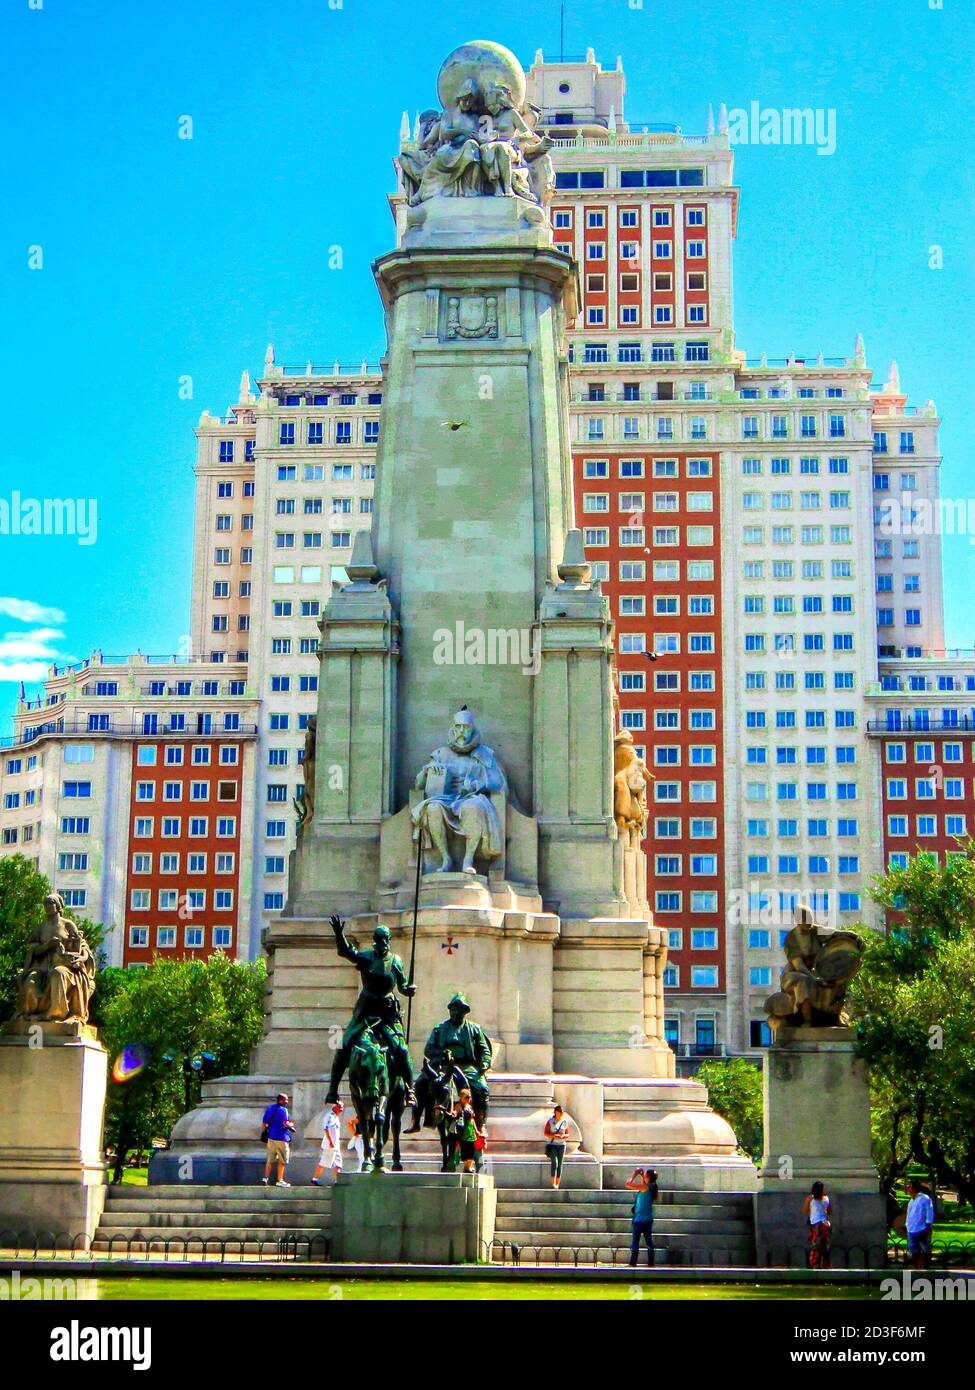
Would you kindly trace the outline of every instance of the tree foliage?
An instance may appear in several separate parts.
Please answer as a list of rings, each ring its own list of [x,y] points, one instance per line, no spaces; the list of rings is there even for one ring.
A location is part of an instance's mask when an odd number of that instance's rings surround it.
[[[941,864],[920,855],[878,881],[871,896],[889,913],[890,929],[885,935],[866,930],[867,948],[863,966],[851,988],[851,1011],[860,1036],[859,1049],[870,1065],[874,1154],[887,1192],[912,1164],[924,1167],[940,1186],[955,1188],[964,1202],[975,1202],[975,842]]]
[[[117,1150],[116,1177],[120,1176],[127,1150],[148,1148],[154,1139],[166,1136],[178,1118],[199,1101],[204,1079],[246,1071],[249,1052],[262,1033],[266,971],[263,961],[240,964],[219,953],[204,961],[157,959],[150,969],[139,971],[106,971],[108,990],[98,1016],[101,1036],[113,1059],[130,1057],[143,1065],[126,1080],[110,1080],[105,1139]]]
[[[695,1079],[706,1085],[710,1106],[729,1123],[735,1132],[740,1150],[757,1161],[761,1158],[763,1142],[763,1108],[761,1071],[740,1057],[726,1061],[705,1062],[698,1068]]]

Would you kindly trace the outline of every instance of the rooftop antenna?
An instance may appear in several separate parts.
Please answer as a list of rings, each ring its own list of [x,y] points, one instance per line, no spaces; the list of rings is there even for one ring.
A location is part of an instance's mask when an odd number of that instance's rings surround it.
[[[560,62],[564,62],[564,0],[560,0]]]

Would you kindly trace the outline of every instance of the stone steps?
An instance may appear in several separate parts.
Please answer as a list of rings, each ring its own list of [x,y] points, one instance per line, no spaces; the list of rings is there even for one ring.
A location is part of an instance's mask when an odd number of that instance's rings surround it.
[[[310,1200],[316,1200],[328,1193],[329,1189],[324,1183],[320,1188],[314,1188],[309,1184],[281,1187],[258,1183],[234,1186],[186,1182],[166,1184],[153,1184],[144,1188],[122,1184],[108,1186],[108,1201],[114,1203],[132,1199],[142,1202],[155,1199],[170,1200],[188,1196],[218,1196],[223,1200],[231,1200],[289,1203],[306,1197]]]
[[[331,1196],[327,1189],[314,1189],[309,1187],[300,1189],[294,1200],[271,1202],[256,1200],[250,1196],[195,1195],[192,1190],[181,1189],[178,1195],[170,1198],[137,1198],[109,1199],[105,1209],[116,1213],[137,1212],[185,1212],[210,1211],[231,1214],[257,1212],[269,1217],[276,1214],[286,1215],[303,1210],[328,1212],[331,1202]],[[250,1191],[248,1189],[224,1189],[228,1192]],[[306,1196],[308,1191],[316,1192],[314,1199]]]
[[[527,1201],[550,1206],[603,1204],[624,1206],[628,1209],[636,1195],[622,1187],[586,1189],[566,1184],[564,1172],[562,1188],[554,1189],[548,1185],[548,1168],[546,1163],[546,1184],[544,1188],[513,1187],[505,1190],[505,1202]],[[732,1208],[737,1212],[752,1212],[752,1195],[748,1193],[669,1188],[659,1194],[655,1205],[657,1210],[672,1206],[703,1206],[709,1209],[719,1206]]]
[[[510,1259],[516,1250],[522,1259],[543,1262],[625,1262],[630,1246],[632,1195],[619,1189],[588,1192],[565,1188],[543,1190],[501,1189],[498,1198],[494,1259]],[[745,1264],[753,1260],[754,1240],[751,1197],[746,1194],[669,1189],[659,1197],[655,1210],[654,1239],[657,1262],[682,1265]]]
[[[630,1233],[631,1217],[587,1217],[573,1218],[571,1223],[559,1217],[532,1215],[513,1217],[505,1214],[497,1220],[496,1229],[498,1236],[526,1232],[547,1232],[567,1230],[601,1233]],[[695,1220],[671,1220],[657,1216],[654,1221],[654,1231],[660,1234],[718,1236],[736,1238],[749,1236],[751,1228],[746,1221],[714,1221],[702,1218]]]
[[[581,1202],[558,1204],[543,1204],[529,1198],[524,1201],[503,1201],[503,1208],[506,1218],[527,1218],[535,1216],[560,1220],[610,1219],[631,1220],[631,1205]],[[751,1210],[724,1203],[716,1204],[713,1208],[698,1204],[673,1204],[657,1204],[654,1215],[657,1221],[687,1221],[702,1220],[751,1224],[752,1216]]]
[[[236,1187],[181,1183],[139,1188],[109,1187],[104,1215],[92,1245],[97,1252],[119,1251],[145,1241],[149,1249],[163,1249],[167,1240],[176,1251],[186,1242],[188,1252],[225,1243],[230,1253],[244,1241],[247,1254],[274,1256],[291,1237],[298,1241],[298,1257],[309,1256],[325,1258],[324,1239],[330,1231],[332,1194],[330,1186],[279,1188],[256,1185]],[[625,1263],[630,1241],[632,1196],[618,1189],[500,1187],[498,1193],[494,1259],[510,1259],[515,1248],[523,1260]],[[752,1202],[748,1194],[669,1189],[659,1197],[655,1214],[655,1245],[658,1263],[687,1265],[748,1264],[753,1258]]]
[[[324,1208],[320,1213],[300,1212],[273,1212],[267,1213],[252,1211],[222,1212],[213,1209],[170,1211],[160,1210],[115,1212],[114,1209],[103,1215],[99,1230],[126,1230],[137,1226],[144,1229],[172,1228],[189,1231],[203,1225],[218,1226],[241,1235],[257,1224],[265,1229],[289,1230],[300,1229],[321,1231],[329,1220],[329,1210]]]
[[[183,1183],[161,1185],[145,1188],[109,1187],[104,1214],[91,1246],[97,1252],[120,1251],[144,1241],[150,1249],[163,1249],[168,1240],[178,1251],[184,1242],[191,1251],[205,1242],[213,1248],[224,1242],[232,1253],[243,1241],[248,1253],[274,1255],[282,1243],[294,1237],[300,1246],[307,1241],[318,1259],[324,1257],[324,1240],[330,1224],[331,1194],[327,1187],[280,1188],[258,1185],[233,1188]]]

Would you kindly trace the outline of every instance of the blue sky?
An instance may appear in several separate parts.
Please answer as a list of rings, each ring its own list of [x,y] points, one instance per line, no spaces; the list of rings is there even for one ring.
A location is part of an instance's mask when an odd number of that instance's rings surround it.
[[[401,110],[432,105],[438,63],[467,38],[495,37],[528,62],[537,47],[558,54],[559,5],[543,0],[527,6],[437,5],[327,0],[139,0],[7,0],[0,24],[6,206],[0,218],[0,354],[7,414],[0,497],[97,498],[97,542],[84,547],[73,537],[0,536],[0,733],[6,733],[18,679],[52,658],[79,658],[98,645],[108,653],[176,651],[188,628],[194,444],[191,430],[204,406],[219,412],[234,398],[242,367],[258,372],[268,340],[286,363],[376,360],[383,346],[382,320],[369,266],[392,242],[387,201]],[[810,0],[798,11],[778,0],[751,0],[745,9],[702,0],[568,0],[565,52],[593,47],[605,67],[622,54],[628,80],[627,115],[634,123],[673,119],[689,132],[704,131],[708,103],[835,109],[838,149],[828,158],[807,147],[738,147],[735,174],[743,190],[736,257],[737,344],[749,352],[848,354],[860,330],[878,380],[894,356],[913,404],[933,396],[944,418],[942,491],[967,497],[974,408],[968,362],[975,287],[970,139],[975,19],[963,0],[894,0],[866,5]],[[946,544],[948,642],[975,646],[970,616],[975,554],[964,537]],[[180,117],[193,117],[193,140],[178,139]],[[943,270],[929,269],[930,246],[943,247]],[[327,268],[333,245],[344,248],[343,269]],[[31,247],[41,247],[42,269],[28,268]],[[192,377],[192,400],[179,398],[184,376]]]

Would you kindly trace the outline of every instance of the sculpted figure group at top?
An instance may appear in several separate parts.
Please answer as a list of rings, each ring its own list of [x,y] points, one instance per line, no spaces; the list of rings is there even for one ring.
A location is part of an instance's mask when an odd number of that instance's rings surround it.
[[[548,152],[554,143],[547,135],[535,132],[540,109],[526,102],[519,109],[510,88],[502,82],[470,78],[461,85],[453,102],[442,111],[428,110],[420,114],[418,138],[400,152],[399,162],[410,204],[414,206],[434,197],[515,196],[544,206],[550,200],[554,186],[554,169]]]

